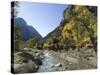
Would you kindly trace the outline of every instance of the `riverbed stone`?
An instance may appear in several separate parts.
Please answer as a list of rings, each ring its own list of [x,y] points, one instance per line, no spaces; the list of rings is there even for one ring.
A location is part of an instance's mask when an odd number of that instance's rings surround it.
[[[38,66],[32,61],[30,60],[26,63],[18,64],[14,64],[14,73],[25,73],[36,72],[38,68]]]
[[[21,51],[14,53],[14,63],[11,63],[15,65],[12,65],[12,66],[14,70],[14,73],[27,73],[36,72],[38,69],[40,64],[41,65],[42,65],[42,61],[40,57],[38,55],[37,57],[35,53],[34,55],[34,51],[33,53],[29,51],[24,50],[22,51]]]
[[[57,67],[62,67],[62,64],[60,63],[58,63],[54,66]]]

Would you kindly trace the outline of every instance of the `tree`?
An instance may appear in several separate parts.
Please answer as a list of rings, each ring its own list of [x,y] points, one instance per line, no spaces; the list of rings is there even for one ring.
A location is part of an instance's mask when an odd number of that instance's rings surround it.
[[[21,35],[21,27],[18,25],[14,25],[14,38],[16,39],[20,39]]]
[[[97,40],[97,36],[96,32],[97,34],[96,30],[97,26],[96,28],[97,24],[97,19],[95,18],[97,18],[94,13],[89,10],[88,7],[82,6],[75,6],[73,8],[73,6],[64,11],[64,17],[65,15],[64,19],[67,19],[71,21],[68,23],[70,25],[67,26],[66,24],[66,26],[70,28],[72,26],[71,22],[73,20],[74,25],[73,23],[73,25],[76,26],[75,30],[74,28],[75,32],[77,32],[77,34],[75,33],[75,36],[72,37],[75,38],[76,36],[77,41],[77,45],[79,48],[79,44],[80,46],[83,42],[79,40],[84,40],[82,39],[86,38],[86,36],[90,38],[91,39],[87,41],[91,41],[93,45],[95,51],[96,51],[96,47],[97,43],[96,38]],[[68,28],[65,28],[66,31],[63,33],[67,32],[69,32]],[[72,30],[70,31],[73,31],[73,28]],[[74,34],[74,32],[72,32],[73,34]],[[68,33],[66,34],[69,35]]]
[[[16,51],[17,50],[18,52],[19,48],[19,43],[21,39],[21,33],[22,35],[21,31],[21,27],[17,25],[15,25],[14,28],[14,43],[15,47],[14,45]]]
[[[37,44],[38,46],[39,40],[37,37],[35,37],[30,39],[27,41],[27,46],[32,48],[36,48]]]
[[[97,16],[96,18],[95,13],[90,12],[88,8],[84,7],[82,11],[81,9],[80,13],[77,9],[76,13],[77,11],[77,14],[81,14],[81,15],[76,17],[76,20],[81,22],[81,25],[84,26],[88,33],[88,37],[89,36],[91,41],[93,45],[94,50],[97,51],[96,47],[97,49],[97,34],[96,36],[97,30],[96,32],[97,28],[96,30],[97,26]],[[90,27],[93,26],[94,26],[94,28]],[[79,8],[82,9],[82,7]]]
[[[70,47],[75,47],[73,46],[77,45],[77,35],[80,35],[77,33],[78,29],[77,31],[77,26],[75,26],[76,22],[73,20],[72,20],[68,23],[66,23],[62,30],[62,37],[61,42],[63,42],[63,44],[64,48],[68,50]]]
[[[19,2],[17,1],[12,1],[11,4],[11,18],[13,18],[17,16],[18,12]]]

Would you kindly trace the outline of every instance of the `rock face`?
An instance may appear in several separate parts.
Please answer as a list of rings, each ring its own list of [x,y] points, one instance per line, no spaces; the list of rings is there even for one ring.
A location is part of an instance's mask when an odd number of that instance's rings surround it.
[[[26,41],[30,38],[36,37],[40,39],[42,39],[42,37],[37,31],[37,30],[30,25],[27,25],[26,21],[22,18],[18,17],[19,18],[15,18],[14,21],[14,25],[19,25],[21,27],[22,35],[21,39],[24,41]]]

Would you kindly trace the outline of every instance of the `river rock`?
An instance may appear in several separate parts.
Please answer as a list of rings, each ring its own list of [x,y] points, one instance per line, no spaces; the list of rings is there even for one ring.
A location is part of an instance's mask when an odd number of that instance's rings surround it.
[[[32,61],[30,60],[26,63],[18,64],[14,64],[14,73],[27,73],[36,72],[38,68],[38,66]]]
[[[62,64],[60,63],[58,63],[54,66],[57,67],[62,67]]]
[[[42,62],[40,58],[35,58],[34,61],[37,65],[42,65]]]
[[[14,56],[14,63],[11,63],[15,65],[12,66],[14,70],[14,73],[25,73],[36,72],[38,69],[40,64],[41,66],[42,62],[40,58],[41,57],[33,56],[32,54],[25,51],[20,52],[22,51],[15,53]]]
[[[40,58],[42,60],[44,58],[44,54],[41,52],[37,53],[36,52],[36,56]]]
[[[73,65],[71,64],[73,63],[69,62],[70,65]]]

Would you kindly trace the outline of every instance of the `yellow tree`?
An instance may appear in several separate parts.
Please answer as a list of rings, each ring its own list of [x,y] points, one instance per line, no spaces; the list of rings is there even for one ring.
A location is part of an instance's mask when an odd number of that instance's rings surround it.
[[[64,28],[67,28],[67,33],[68,31],[68,27],[71,28],[69,27],[73,28],[69,30],[74,31],[75,29],[75,32],[72,32],[72,36],[74,33],[74,37],[72,38],[77,39],[77,44],[79,47],[80,43],[82,43],[82,40],[81,42],[79,41],[86,37],[87,34],[90,39],[93,45],[95,52],[96,50],[96,39],[97,35],[96,32],[97,34],[96,30],[97,26],[96,28],[97,24],[96,26],[97,22],[97,21],[96,17],[93,12],[92,12],[87,8],[89,7],[81,6],[71,6],[65,10],[64,13],[64,19],[68,19],[69,21],[69,23],[65,26],[68,26]],[[70,36],[69,35],[68,32],[66,35]]]

